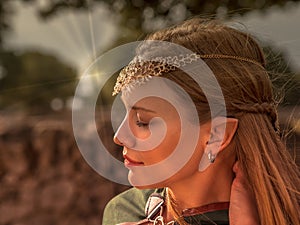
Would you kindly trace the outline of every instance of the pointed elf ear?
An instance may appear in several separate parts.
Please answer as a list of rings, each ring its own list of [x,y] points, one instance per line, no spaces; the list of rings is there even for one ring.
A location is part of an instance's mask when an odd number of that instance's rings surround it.
[[[229,145],[233,138],[238,126],[238,120],[234,118],[220,117],[215,117],[211,122],[210,136],[208,141],[207,141],[205,150],[199,165],[199,171],[204,171],[210,164],[214,163],[218,153],[223,150]]]
[[[238,126],[238,120],[234,118],[221,117],[217,117],[212,120],[212,126],[209,140],[207,143],[207,148],[211,149],[212,153],[215,154],[223,150],[229,145],[233,138]]]

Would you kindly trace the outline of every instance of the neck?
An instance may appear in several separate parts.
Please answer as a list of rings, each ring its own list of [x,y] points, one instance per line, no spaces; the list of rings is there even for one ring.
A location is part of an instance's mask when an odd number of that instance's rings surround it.
[[[168,186],[168,192],[170,196],[172,196],[178,207],[178,211],[180,212],[185,209],[197,207],[206,205],[212,203],[223,202],[227,202],[230,198],[230,194],[231,186],[233,178],[233,173],[231,169],[226,170],[217,165],[214,165],[209,167],[206,171],[202,172],[196,172],[190,176],[179,182],[173,183]]]

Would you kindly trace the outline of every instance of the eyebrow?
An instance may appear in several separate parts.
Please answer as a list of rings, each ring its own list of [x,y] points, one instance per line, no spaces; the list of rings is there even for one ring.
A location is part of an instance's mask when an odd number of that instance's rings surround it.
[[[134,110],[140,110],[152,113],[157,113],[155,111],[141,107],[135,106],[130,107]]]

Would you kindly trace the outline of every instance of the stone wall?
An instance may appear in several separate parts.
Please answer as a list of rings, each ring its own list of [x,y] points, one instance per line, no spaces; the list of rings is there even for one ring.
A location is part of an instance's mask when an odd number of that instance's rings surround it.
[[[111,198],[128,187],[119,185],[111,182],[105,179],[99,175],[86,163],[77,147],[74,139],[70,120],[71,115],[63,117],[66,119],[49,117],[43,118],[13,117],[9,116],[1,117],[0,122],[1,126],[0,133],[0,225],[100,225],[104,207]],[[112,138],[109,134],[107,138]]]

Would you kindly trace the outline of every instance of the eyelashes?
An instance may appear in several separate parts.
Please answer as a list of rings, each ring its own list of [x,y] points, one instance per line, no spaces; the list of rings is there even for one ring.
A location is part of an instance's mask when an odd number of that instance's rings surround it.
[[[144,128],[148,127],[149,124],[148,123],[137,120],[136,123],[137,126],[140,127],[146,127]]]
[[[139,113],[136,113],[136,119],[137,117],[136,124],[139,128],[140,127],[147,128],[149,125],[149,123],[142,119]]]

